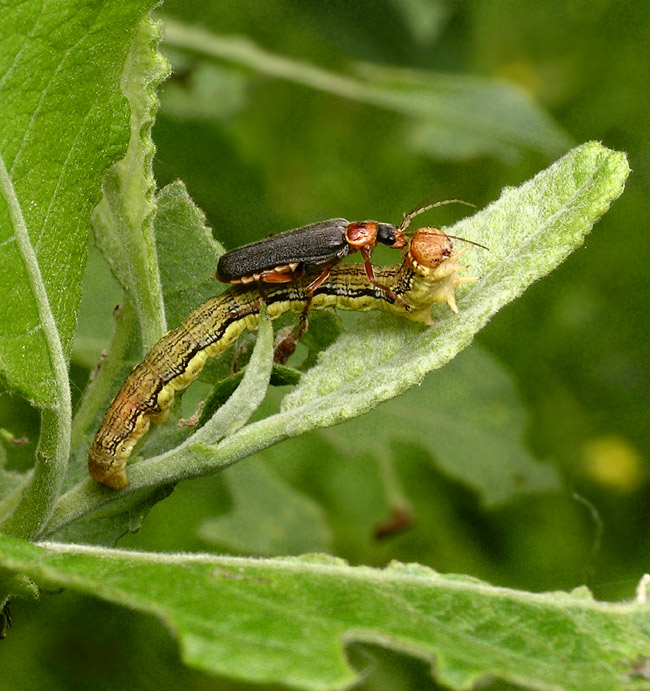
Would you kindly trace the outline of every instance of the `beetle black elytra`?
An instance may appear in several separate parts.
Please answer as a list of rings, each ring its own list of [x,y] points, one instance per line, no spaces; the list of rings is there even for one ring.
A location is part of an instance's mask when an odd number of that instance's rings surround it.
[[[312,284],[312,291],[325,281],[332,267],[349,254],[360,250],[369,280],[374,283],[374,274],[370,260],[371,250],[379,243],[399,249],[406,245],[406,238],[402,229],[391,224],[374,221],[350,222],[342,218],[335,218],[298,228],[262,239],[225,253],[219,260],[216,275],[219,280],[226,283],[283,283],[290,282],[310,272],[321,271]]]

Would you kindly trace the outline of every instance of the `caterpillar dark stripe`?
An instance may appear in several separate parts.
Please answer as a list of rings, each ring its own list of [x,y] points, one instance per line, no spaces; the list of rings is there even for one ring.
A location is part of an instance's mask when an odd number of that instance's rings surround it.
[[[289,311],[301,314],[307,305],[311,309],[335,308],[358,311],[380,310],[431,326],[430,308],[434,303],[447,302],[456,313],[455,292],[456,286],[478,279],[458,276],[458,271],[464,269],[457,261],[464,251],[452,252],[451,242],[444,232],[431,228],[417,230],[410,242],[401,265],[375,268],[378,284],[369,282],[363,265],[341,265],[333,268],[328,280],[314,291],[309,290],[312,277],[307,276],[293,282],[266,287],[262,296],[256,287],[238,285],[209,300],[194,310],[179,327],[168,333],[147,353],[143,361],[135,367],[110,405],[89,451],[88,466],[92,478],[115,489],[123,489],[128,485],[126,463],[135,444],[147,431],[151,423],[161,424],[166,421],[176,392],[184,389],[198,377],[207,359],[218,356],[233,344],[244,331],[254,329],[259,325],[260,303],[263,299],[271,319]]]

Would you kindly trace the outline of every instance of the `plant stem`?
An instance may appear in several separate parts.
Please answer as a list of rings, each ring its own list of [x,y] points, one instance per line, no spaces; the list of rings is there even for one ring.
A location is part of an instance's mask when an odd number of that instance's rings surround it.
[[[0,192],[8,208],[14,232],[14,236],[20,253],[38,314],[38,324],[42,331],[51,366],[54,401],[41,400],[36,403],[41,405],[41,435],[36,455],[34,472],[18,490],[20,499],[13,493],[0,504],[0,516],[10,513],[0,525],[0,529],[7,534],[25,538],[36,538],[50,516],[60,491],[66,470],[70,447],[71,399],[66,360],[35,249],[32,243],[11,176],[4,163],[0,157]]]

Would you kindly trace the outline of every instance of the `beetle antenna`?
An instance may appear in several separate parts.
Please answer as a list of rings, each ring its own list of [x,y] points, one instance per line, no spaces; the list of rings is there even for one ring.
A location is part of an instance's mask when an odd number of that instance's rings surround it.
[[[477,209],[476,205],[466,201],[458,199],[453,199],[449,200],[445,200],[418,207],[409,213],[405,215],[399,230],[405,231],[410,224],[413,218],[431,209],[450,204],[457,203]]]
[[[462,241],[475,246],[479,247],[488,251],[489,251],[489,247],[480,243],[473,241],[469,240],[465,238],[445,233],[447,237]],[[445,231],[440,231],[443,232]]]
[[[475,241],[470,240],[466,238],[446,233],[446,231],[440,229],[432,228],[430,230],[434,230],[439,233],[446,235],[446,237],[461,241],[481,248],[490,251],[490,248],[482,244]],[[422,228],[414,231],[406,231],[405,235],[412,237],[416,235]]]

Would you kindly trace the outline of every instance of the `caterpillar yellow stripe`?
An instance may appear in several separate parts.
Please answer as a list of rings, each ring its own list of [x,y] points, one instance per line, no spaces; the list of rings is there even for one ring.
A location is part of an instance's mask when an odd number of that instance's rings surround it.
[[[405,251],[403,264],[375,268],[375,284],[370,284],[362,264],[333,266],[330,277],[312,293],[306,290],[314,276],[306,276],[290,283],[265,286],[263,296],[255,286],[236,286],[200,305],[175,329],[166,334],[131,372],[109,407],[89,451],[88,468],[93,479],[115,489],[124,489],[128,484],[126,463],[135,444],[148,430],[151,423],[161,424],[166,421],[176,392],[184,389],[198,377],[207,359],[218,356],[233,344],[244,331],[254,329],[259,325],[261,300],[265,303],[269,316],[273,319],[288,311],[302,313],[309,301],[309,309],[335,308],[358,311],[380,310],[428,325],[432,324],[430,309],[434,303],[447,302],[456,313],[455,290],[458,285],[478,280],[472,277],[460,277],[457,272],[465,268],[457,263],[464,250],[453,252],[451,241],[443,232],[432,228],[422,228],[416,232]]]

